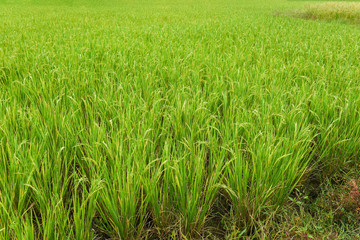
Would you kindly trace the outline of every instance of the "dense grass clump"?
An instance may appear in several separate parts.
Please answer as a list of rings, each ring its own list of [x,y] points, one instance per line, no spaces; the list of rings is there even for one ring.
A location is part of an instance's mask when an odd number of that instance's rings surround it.
[[[29,3],[17,4],[8,1],[0,7],[0,172],[0,239],[214,239],[275,236],[279,217],[298,188],[305,183],[313,186],[343,171],[348,172],[358,164],[360,144],[360,42],[358,28],[336,23],[321,24],[316,22],[272,16],[274,7],[299,7],[300,2],[275,1],[269,7],[262,2],[230,1],[222,2],[210,1],[162,2],[116,2],[111,8],[81,3],[50,5]]]

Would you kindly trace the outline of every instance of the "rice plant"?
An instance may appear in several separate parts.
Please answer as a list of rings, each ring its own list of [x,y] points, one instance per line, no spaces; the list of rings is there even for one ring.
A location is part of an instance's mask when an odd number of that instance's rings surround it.
[[[263,230],[263,222],[272,222],[299,185],[307,180],[311,174],[320,172],[321,179],[331,178],[334,174],[358,167],[360,143],[360,70],[359,65],[360,49],[359,28],[337,22],[322,22],[272,16],[274,9],[299,9],[304,3],[277,0],[267,4],[264,0],[248,1],[119,1],[89,2],[79,1],[9,1],[0,4],[0,139],[0,239],[221,239],[245,236],[256,238],[256,233]],[[356,19],[355,15],[346,12],[346,18]]]

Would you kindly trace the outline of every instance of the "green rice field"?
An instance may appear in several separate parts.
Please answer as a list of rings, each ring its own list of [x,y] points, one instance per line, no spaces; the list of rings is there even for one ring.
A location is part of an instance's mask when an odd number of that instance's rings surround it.
[[[248,0],[131,0],[107,1],[63,0],[54,1],[30,0],[0,0],[0,239],[10,240],[164,239],[360,239],[360,40],[360,2],[323,5],[324,1]],[[333,11],[339,5],[347,6],[345,14],[342,9]]]

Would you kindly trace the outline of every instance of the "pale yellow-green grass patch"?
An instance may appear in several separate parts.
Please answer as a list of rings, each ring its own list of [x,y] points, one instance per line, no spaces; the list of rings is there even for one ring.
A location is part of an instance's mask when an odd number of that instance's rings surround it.
[[[359,24],[360,22],[360,2],[327,2],[319,4],[313,4],[305,5],[303,9],[297,9],[293,11],[284,13],[278,15],[283,15],[301,18],[317,20],[317,19],[330,20],[337,20],[349,22]]]
[[[329,2],[320,4],[312,5],[307,5],[305,8],[305,12],[312,16],[313,18],[326,19],[342,19],[359,22],[360,18],[360,3],[358,2]]]

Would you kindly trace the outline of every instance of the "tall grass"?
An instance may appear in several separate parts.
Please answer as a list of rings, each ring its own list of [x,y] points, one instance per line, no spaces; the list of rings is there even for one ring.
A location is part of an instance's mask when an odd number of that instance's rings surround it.
[[[172,239],[224,238],[236,232],[250,234],[258,229],[261,221],[275,214],[312,166],[313,171],[321,167],[321,174],[326,177],[339,170],[348,168],[358,161],[360,143],[359,46],[358,29],[345,25],[322,25],[314,22],[272,17],[270,9],[260,1],[253,4],[229,1],[221,4],[214,2],[183,3],[175,2],[139,5],[128,3],[112,9],[102,7],[0,6],[0,120],[0,239],[130,239],[149,238]],[[274,6],[289,4],[279,1]]]

